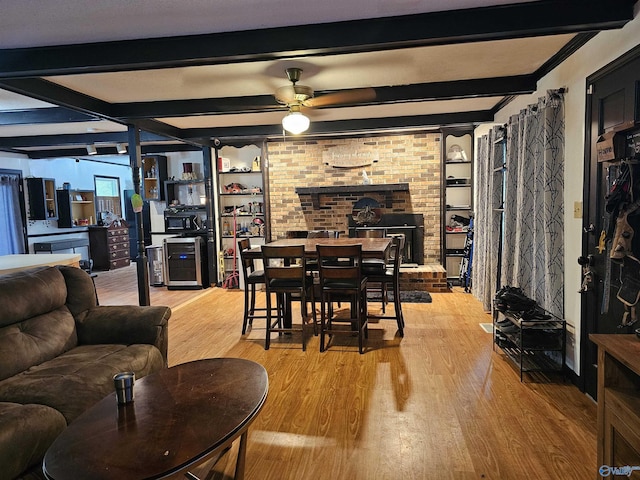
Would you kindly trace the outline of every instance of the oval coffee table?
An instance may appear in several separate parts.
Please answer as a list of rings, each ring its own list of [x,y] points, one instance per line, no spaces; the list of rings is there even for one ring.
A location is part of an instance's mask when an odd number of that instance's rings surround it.
[[[175,366],[137,380],[134,386],[134,402],[118,407],[114,392],[77,418],[54,442],[44,457],[43,468],[46,477],[52,480],[149,479],[163,478],[180,473],[187,473],[188,469],[221,454],[240,436],[240,440],[235,479],[243,479],[248,428],[263,406],[268,393],[268,376],[263,366],[249,360],[234,358],[214,358],[195,361]]]

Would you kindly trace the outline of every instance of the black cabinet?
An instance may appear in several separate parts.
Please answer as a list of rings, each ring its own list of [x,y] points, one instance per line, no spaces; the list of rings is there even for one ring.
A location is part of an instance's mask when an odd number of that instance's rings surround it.
[[[55,180],[51,179],[35,177],[31,177],[26,179],[29,202],[29,220],[44,220],[57,217],[57,209],[55,184]]]
[[[95,207],[94,203],[95,195],[94,191],[88,190],[56,190],[56,196],[58,208],[58,228],[69,228],[77,226],[87,226],[95,224],[96,219],[95,214]]]

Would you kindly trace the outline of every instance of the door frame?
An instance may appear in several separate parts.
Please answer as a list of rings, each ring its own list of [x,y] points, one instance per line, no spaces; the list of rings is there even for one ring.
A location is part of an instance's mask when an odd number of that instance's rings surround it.
[[[592,85],[604,79],[609,75],[631,62],[640,58],[640,44],[620,56],[585,79],[585,119],[584,152],[583,204],[582,232],[582,255],[587,256],[590,252],[590,243],[598,240],[592,238],[596,233],[589,233],[590,219],[599,209],[596,205],[596,212],[592,212],[590,200],[597,197],[600,181],[598,168],[594,168],[593,157],[596,151],[592,131],[592,115],[594,114],[592,106]],[[587,392],[588,385],[587,370],[590,366],[589,329],[590,325],[588,311],[592,309],[598,310],[599,306],[598,298],[594,295],[582,295],[581,302],[580,329],[580,374],[578,378],[578,386],[583,392]],[[637,120],[640,116],[640,108],[638,104],[640,96],[640,85],[636,89],[636,110],[633,115]]]

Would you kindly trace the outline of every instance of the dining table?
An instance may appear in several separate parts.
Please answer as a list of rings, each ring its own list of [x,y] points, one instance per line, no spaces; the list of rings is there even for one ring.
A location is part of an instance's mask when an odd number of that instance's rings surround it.
[[[304,250],[305,258],[317,258],[317,252],[316,247],[318,244],[325,245],[345,245],[362,244],[362,258],[386,258],[389,249],[392,243],[392,238],[368,238],[342,237],[340,238],[309,238],[279,239],[267,243],[267,245],[274,246],[283,246],[304,245]],[[261,246],[255,246],[245,252],[246,258],[262,259]]]
[[[267,245],[274,246],[285,246],[304,245],[304,254],[306,259],[313,259],[317,258],[317,245],[347,245],[362,244],[362,258],[373,258],[386,259],[393,239],[385,237],[378,238],[341,237],[343,238],[303,238],[281,239],[275,240],[267,243]],[[246,258],[261,259],[262,257],[261,246],[255,246],[243,253]],[[291,311],[290,298],[285,302],[284,323],[285,327],[291,327]]]

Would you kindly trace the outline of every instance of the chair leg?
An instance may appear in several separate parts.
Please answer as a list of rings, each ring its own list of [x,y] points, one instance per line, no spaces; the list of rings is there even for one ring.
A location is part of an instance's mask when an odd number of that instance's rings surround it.
[[[404,321],[400,299],[399,285],[395,284],[394,287],[394,304],[396,320],[397,320],[398,330],[401,337],[405,336],[404,335]]]
[[[249,292],[248,288],[250,288],[246,285],[245,284],[244,297],[244,311],[242,331],[242,335],[246,334],[247,327],[249,323],[250,310],[249,309]]]
[[[326,300],[325,295],[326,294],[322,293],[321,300],[321,315],[320,324],[321,322],[320,329],[320,352],[325,352],[325,341],[326,319]]]
[[[270,346],[270,342],[271,328],[272,317],[271,312],[272,314],[271,301],[271,294],[267,291],[266,298],[266,309],[267,307],[266,316],[266,327],[265,346],[265,350],[268,350]]]

